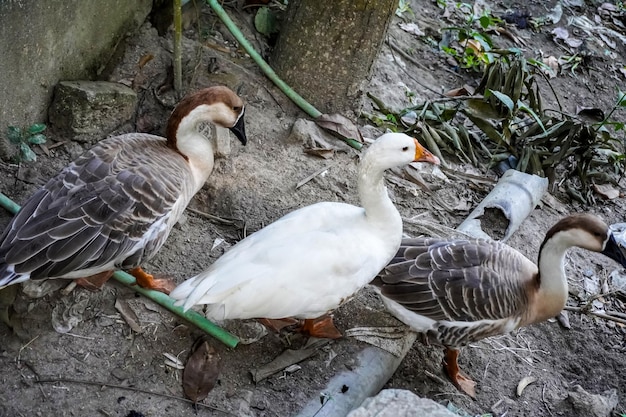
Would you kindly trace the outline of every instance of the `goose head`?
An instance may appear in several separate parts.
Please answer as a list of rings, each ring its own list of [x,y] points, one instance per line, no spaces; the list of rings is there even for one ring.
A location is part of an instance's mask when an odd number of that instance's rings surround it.
[[[407,165],[412,162],[427,162],[435,164],[439,164],[439,159],[427,150],[415,139],[403,133],[386,133],[381,136],[371,144],[364,157],[364,165],[372,164],[381,170],[385,170],[390,168]]]
[[[565,250],[570,247],[575,246],[592,251],[601,253],[626,267],[626,257],[614,237],[606,223],[596,216],[585,213],[581,213],[568,216],[559,221],[548,231],[540,249],[540,255],[545,246],[550,244]]]
[[[221,86],[213,86],[198,91],[187,96],[179,102],[169,118],[166,134],[170,146],[180,152],[181,148],[185,147],[183,142],[190,140],[197,136],[200,123],[208,122],[218,126],[230,129],[244,146],[247,142],[245,131],[244,116],[245,106],[243,100],[227,87]]]

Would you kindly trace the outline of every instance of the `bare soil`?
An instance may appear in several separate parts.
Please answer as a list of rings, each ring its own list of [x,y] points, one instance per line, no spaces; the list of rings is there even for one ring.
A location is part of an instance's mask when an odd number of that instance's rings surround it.
[[[38,299],[19,292],[15,305],[15,331],[0,323],[0,416],[194,416],[198,415],[285,416],[296,415],[306,401],[318,397],[331,376],[356,366],[355,357],[365,343],[346,337],[326,344],[291,372],[283,371],[254,384],[250,372],[272,361],[282,350],[302,348],[306,342],[301,336],[269,333],[257,341],[230,349],[212,340],[222,359],[218,384],[197,409],[175,397],[182,397],[181,370],[166,364],[165,352],[185,361],[201,332],[124,286],[112,281],[96,292],[76,289],[66,296],[56,288]],[[303,153],[303,142],[289,137],[292,125],[303,114],[243,55],[208,7],[203,7],[198,18],[185,33],[183,66],[188,90],[218,83],[230,85],[247,101],[246,121],[249,143],[245,148],[233,140],[231,156],[217,160],[215,171],[189,207],[230,221],[215,221],[188,210],[163,248],[145,269],[181,281],[205,268],[241,238],[298,207],[321,201],[344,201],[358,205],[354,179],[358,153],[337,142],[332,143],[342,150],[328,161]],[[553,320],[464,348],[459,365],[478,383],[476,401],[459,393],[446,378],[441,366],[442,349],[416,342],[386,387],[407,389],[444,404],[448,401],[474,415],[489,413],[499,416],[589,416],[590,412],[569,399],[577,384],[594,395],[613,389],[620,400],[612,415],[626,414],[626,330],[622,324],[579,313],[569,313],[570,330]],[[465,84],[476,85],[479,74],[454,73],[446,56],[416,37],[398,28],[401,19],[395,16],[367,89],[391,106],[407,107],[406,90],[412,91],[420,101]],[[139,131],[160,133],[175,99],[166,75],[171,51],[171,36],[162,36],[147,22],[136,35],[129,37],[101,78],[131,84],[141,97],[136,119],[114,132]],[[454,229],[470,211],[490,190],[493,185],[457,177],[447,180],[424,175],[432,191],[427,191],[389,172],[389,190],[404,218],[406,235],[422,234],[419,222],[434,222]],[[578,105],[610,109],[624,77],[617,69],[626,50],[619,41],[613,58],[592,47],[588,69],[550,80],[566,110],[573,113]],[[618,267],[601,256],[574,249],[569,256],[570,306],[582,306],[600,291],[606,293],[592,302],[593,309],[626,312],[624,292],[617,291],[609,274]],[[610,223],[623,222],[626,210],[622,197],[589,207],[570,202],[559,188],[535,209],[508,243],[534,260],[544,232],[564,214],[579,211],[593,211]],[[60,132],[49,132],[49,155],[37,149],[38,161],[25,167],[1,163],[1,190],[19,204],[81,151],[81,145],[66,140]],[[359,326],[399,326],[368,288],[336,312],[336,322],[342,331]],[[546,25],[536,31],[518,28],[517,33],[528,43],[522,47],[527,56],[564,54],[549,34],[555,25]],[[410,3],[416,17],[405,16],[434,38],[442,27],[451,25],[433,2],[414,0]],[[262,52],[268,50],[264,40],[253,31],[251,13],[232,9],[228,11]],[[116,301],[128,305],[138,316],[141,332],[133,331],[115,308]],[[232,322],[224,325],[236,333],[250,338],[260,329],[251,322]],[[496,174],[483,166],[479,168],[458,164],[453,168],[497,180]],[[525,5],[534,15],[543,15],[555,4],[535,1]],[[569,15],[594,15],[596,6],[579,9],[565,8],[561,26]],[[515,392],[518,382],[529,375],[537,379],[518,397]],[[53,326],[76,317],[71,331],[59,334]],[[405,60],[389,47],[390,43],[411,54],[420,65]],[[329,169],[296,190],[295,184],[325,166]],[[379,132],[373,127],[363,127],[364,136],[374,138]],[[503,47],[513,46],[510,40],[499,36],[495,41]],[[6,226],[11,216],[0,210],[0,222]],[[139,69],[138,63],[149,54],[155,57]],[[547,103],[553,101],[550,91],[543,89]],[[497,16],[506,9],[492,6]]]

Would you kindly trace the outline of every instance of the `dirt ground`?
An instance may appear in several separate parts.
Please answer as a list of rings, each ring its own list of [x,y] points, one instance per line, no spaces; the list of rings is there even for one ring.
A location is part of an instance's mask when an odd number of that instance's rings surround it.
[[[300,336],[270,334],[231,350],[212,340],[222,359],[218,384],[197,409],[175,397],[182,397],[181,371],[167,363],[166,353],[185,361],[201,332],[122,285],[112,281],[96,292],[77,289],[65,296],[59,289],[68,283],[51,282],[53,289],[37,299],[20,292],[15,303],[16,331],[0,323],[0,416],[194,416],[198,415],[295,416],[304,403],[319,396],[329,379],[340,371],[356,367],[355,356],[365,344],[347,337],[323,345],[315,354],[288,371],[281,371],[255,384],[250,372],[268,363],[286,349],[300,349],[306,341]],[[235,47],[230,36],[206,6],[185,34],[184,55],[185,80],[190,90],[215,83],[232,85],[247,102],[246,120],[249,143],[245,148],[233,140],[231,156],[217,161],[214,173],[189,207],[229,221],[212,220],[188,210],[157,257],[144,268],[182,281],[207,267],[236,241],[296,208],[320,201],[342,201],[357,204],[355,184],[356,152],[335,141],[340,151],[327,160],[303,153],[304,143],[290,136],[291,126],[303,114]],[[626,414],[626,329],[622,324],[589,315],[569,312],[570,330],[552,321],[479,342],[461,351],[460,366],[478,383],[476,401],[456,391],[441,369],[442,350],[417,341],[385,387],[406,389],[444,404],[449,401],[470,415],[519,416],[589,416],[591,411],[571,399],[578,385],[590,393],[610,397],[613,389],[619,401],[612,416]],[[398,26],[402,19],[395,16],[367,89],[391,106],[407,107],[405,90],[413,91],[418,100],[438,97],[435,93],[478,82],[479,74],[454,73],[446,56]],[[161,132],[174,99],[166,77],[172,42],[147,23],[125,43],[101,78],[130,84],[139,93],[140,103],[135,120],[117,131]],[[389,190],[405,220],[406,235],[423,233],[419,223],[434,222],[454,229],[492,188],[492,184],[455,177],[446,180],[425,174],[430,193],[389,172]],[[573,113],[579,105],[610,109],[625,77],[617,69],[623,66],[624,46],[618,41],[613,57],[593,47],[589,69],[550,80],[566,109]],[[600,256],[575,249],[569,254],[570,306],[583,306],[589,301],[594,309],[625,312],[626,293],[617,291],[610,273],[619,267]],[[535,209],[508,243],[534,260],[544,232],[565,213],[583,211],[596,212],[609,223],[624,222],[626,207],[622,197],[589,207],[570,202],[558,188]],[[0,189],[19,204],[81,151],[82,147],[51,130],[48,156],[37,148],[38,162],[22,167],[1,163]],[[399,326],[368,288],[336,312],[336,323],[341,330],[364,326]],[[544,26],[537,30],[516,29],[527,45],[521,47],[528,57],[563,55],[549,33],[571,16],[595,14],[595,7],[565,8],[560,24]],[[404,14],[427,34],[435,35],[450,23],[433,1],[411,0],[414,17]],[[227,10],[260,49],[265,50],[264,42],[251,28],[252,15],[245,11]],[[257,339],[259,328],[252,322],[225,323],[225,327],[246,338]],[[141,332],[133,331],[115,307],[116,302],[126,305],[138,315]],[[525,5],[534,16],[544,15],[556,4],[536,1]],[[497,180],[491,170],[457,164],[452,168]],[[515,391],[519,381],[528,376],[536,378],[518,398]],[[295,190],[296,183],[326,166],[328,171]],[[405,50],[417,60],[418,66],[400,57],[389,45]],[[378,132],[373,127],[363,127],[364,136],[374,138]],[[503,47],[514,46],[509,38],[497,37],[496,42]],[[139,70],[137,63],[149,53],[155,57]],[[0,223],[6,226],[11,216],[0,210]],[[54,330],[71,323],[72,328],[63,334]],[[493,6],[495,16],[506,10]]]

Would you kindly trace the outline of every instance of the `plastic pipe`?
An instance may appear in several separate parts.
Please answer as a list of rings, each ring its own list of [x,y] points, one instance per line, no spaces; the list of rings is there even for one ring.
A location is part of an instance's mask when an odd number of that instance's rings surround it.
[[[238,338],[230,333],[211,322],[202,315],[193,310],[183,311],[182,307],[174,305],[175,301],[164,293],[140,287],[136,284],[135,278],[131,275],[121,271],[117,271],[112,275],[115,280],[127,286],[184,319],[190,322],[205,332],[231,348],[236,347],[239,342]],[[0,205],[9,212],[14,215],[19,211],[20,206],[14,202],[4,194],[0,193]]]

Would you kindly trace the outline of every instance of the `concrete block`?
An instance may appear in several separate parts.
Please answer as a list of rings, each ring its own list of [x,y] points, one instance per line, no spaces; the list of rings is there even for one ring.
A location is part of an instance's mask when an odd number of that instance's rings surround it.
[[[102,81],[62,81],[56,87],[54,97],[49,110],[49,118],[51,125],[67,134],[69,138],[81,142],[91,142],[105,137],[116,128],[129,120],[134,116],[137,103],[137,95],[133,90],[121,84]]]
[[[458,415],[450,411],[445,407],[432,400],[420,397],[408,390],[392,389],[387,389],[379,392],[379,394],[373,397],[367,398],[360,407],[350,412],[346,417],[412,417],[417,416],[440,417],[459,417]]]

